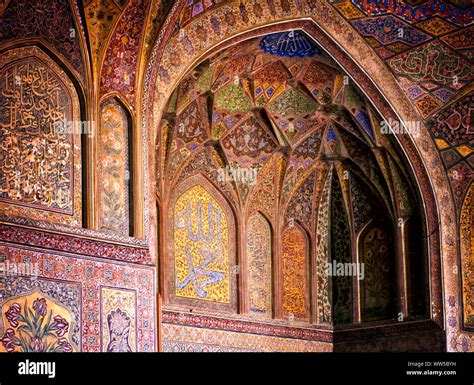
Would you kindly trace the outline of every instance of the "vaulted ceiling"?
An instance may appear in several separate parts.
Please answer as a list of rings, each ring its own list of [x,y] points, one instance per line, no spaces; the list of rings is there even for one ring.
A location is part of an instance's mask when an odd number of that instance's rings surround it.
[[[164,194],[170,193],[173,186],[199,170],[203,171],[228,193],[229,200],[235,203],[239,211],[262,210],[270,219],[288,210],[288,217],[297,219],[312,231],[313,211],[326,179],[332,179],[331,160],[339,164],[334,171],[346,191],[356,195],[346,199],[361,207],[357,211],[358,229],[364,224],[371,206],[367,201],[379,201],[395,216],[409,217],[412,207],[413,196],[405,176],[409,173],[389,135],[381,135],[381,118],[334,61],[327,55],[303,32],[292,31],[273,34],[249,40],[220,52],[197,66],[183,79],[172,96],[161,124],[163,136],[162,157],[157,161],[163,179],[157,184]],[[216,170],[224,167],[230,170],[253,170],[256,176],[255,181],[228,183],[219,179]],[[363,190],[370,195],[365,197],[365,203],[360,203]],[[367,185],[360,190],[360,183]]]
[[[326,2],[352,25],[354,33],[360,34],[384,62],[398,81],[400,86],[431,130],[431,134],[439,150],[450,178],[458,208],[472,180],[474,163],[471,115],[473,96],[472,90],[473,14],[472,1],[415,1],[332,0]],[[88,90],[98,89],[99,97],[112,92],[122,95],[134,113],[142,97],[141,92],[148,61],[157,38],[164,32],[162,26],[171,7],[178,8],[178,16],[165,22],[174,34],[193,23],[198,23],[210,15],[213,28],[221,28],[216,18],[213,22],[213,13],[224,10],[226,23],[232,26],[253,17],[263,21],[279,13],[291,16],[300,7],[316,7],[316,2],[281,0],[253,2],[251,6],[240,3],[239,14],[225,8],[234,1],[202,0],[184,0],[178,4],[172,1],[146,0],[53,0],[46,2],[38,0],[2,0],[0,4],[0,39],[4,45],[16,39],[38,39],[59,54]],[[266,90],[260,94],[259,103],[267,97]],[[219,92],[229,92],[229,87]]]

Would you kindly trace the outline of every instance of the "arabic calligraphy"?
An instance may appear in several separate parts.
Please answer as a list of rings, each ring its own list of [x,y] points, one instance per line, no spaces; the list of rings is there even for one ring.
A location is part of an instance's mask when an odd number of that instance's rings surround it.
[[[300,31],[288,31],[284,32],[269,35],[263,38],[260,43],[260,48],[264,51],[270,54],[287,57],[311,57],[320,53],[315,44],[306,34]]]
[[[229,303],[230,299],[228,246],[229,240],[227,218],[216,200],[200,185],[196,185],[184,193],[177,201],[175,207],[174,237],[175,253],[176,287],[176,295],[183,297]]]
[[[0,199],[47,207],[61,211],[72,211],[72,169],[73,147],[72,136],[58,132],[57,127],[62,127],[72,116],[68,91],[56,75],[38,60],[31,58],[26,61],[11,64],[1,72],[0,85],[1,104],[0,123]]]

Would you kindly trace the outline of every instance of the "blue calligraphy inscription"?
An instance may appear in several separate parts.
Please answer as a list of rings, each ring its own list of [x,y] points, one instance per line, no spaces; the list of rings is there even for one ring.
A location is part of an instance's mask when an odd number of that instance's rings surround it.
[[[191,219],[191,207],[189,201],[185,209],[177,215],[175,225],[179,229],[187,229],[188,239],[192,242],[201,242],[208,245],[212,243],[217,236],[217,245],[218,249],[214,250],[205,246],[199,247],[199,251],[202,257],[202,262],[195,267],[189,244],[185,245],[185,253],[189,271],[188,276],[181,282],[177,281],[177,288],[183,289],[192,283],[197,295],[201,298],[207,298],[207,292],[204,287],[215,283],[220,282],[224,279],[224,272],[206,270],[208,266],[217,260],[222,266],[223,258],[222,234],[221,229],[222,214],[218,207],[216,210],[211,202],[208,203],[208,214],[207,219],[209,227],[208,233],[204,235],[203,226],[202,201],[198,201],[197,206],[198,225],[196,234],[193,230]],[[214,211],[215,213],[216,223],[214,223]],[[201,280],[198,278],[206,278]]]
[[[286,57],[310,57],[321,53],[314,42],[302,31],[295,30],[293,31],[289,31],[277,33],[265,36],[260,42],[260,48],[264,51],[270,54]]]

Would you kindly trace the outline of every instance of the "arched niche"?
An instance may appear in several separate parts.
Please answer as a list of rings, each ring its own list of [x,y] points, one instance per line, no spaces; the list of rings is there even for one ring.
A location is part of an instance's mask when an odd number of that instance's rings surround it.
[[[392,231],[389,223],[375,219],[369,223],[361,232],[358,245],[359,251],[359,261],[364,264],[364,278],[360,283],[360,307],[361,321],[366,322],[386,319],[395,318],[397,306],[395,259],[395,252],[391,238],[393,237]]]
[[[281,279],[275,279],[276,316],[287,320],[293,318],[331,326],[361,322],[360,317],[357,269],[357,248],[354,240],[363,224],[383,212],[383,220],[392,227],[395,216],[396,197],[404,192],[396,189],[390,172],[388,156],[403,160],[403,152],[391,137],[385,137],[377,130],[382,119],[363,95],[357,83],[343,81],[344,71],[328,54],[323,53],[304,31],[291,31],[313,49],[299,53],[303,57],[292,57],[284,52],[269,53],[261,48],[262,39],[289,38],[289,30],[246,40],[212,56],[191,69],[177,86],[168,102],[160,125],[162,137],[157,142],[157,173],[160,177],[156,184],[165,200],[174,189],[167,186],[183,183],[187,176],[198,172],[211,180],[235,209],[238,228],[244,234],[249,232],[247,219],[241,215],[247,207],[254,207],[251,212],[260,210],[255,206],[255,195],[274,197],[271,209],[267,203],[260,208],[266,212],[275,210],[278,223],[297,223],[306,233],[308,244],[295,251],[300,255],[303,248],[308,264],[313,263],[315,268],[303,283],[309,294],[301,295],[304,310],[291,311],[280,293],[285,290]],[[256,170],[256,186],[249,190],[244,188],[234,179],[237,175],[224,173],[226,168],[234,165]],[[242,295],[242,311],[249,312],[246,301],[249,295],[248,274],[244,240],[238,240],[237,251],[244,254],[239,290]],[[275,234],[276,242],[274,262],[280,278],[284,258],[285,234],[279,229]],[[401,160],[399,170],[413,183],[413,175]],[[390,247],[397,251],[395,230],[390,228]],[[328,265],[343,266],[342,276],[337,269],[330,277],[327,271]],[[267,175],[273,159],[280,159],[272,176]],[[364,181],[355,188],[352,175]],[[287,251],[287,267],[291,268],[291,253]],[[395,257],[404,262],[402,252]],[[270,96],[262,98],[262,89]],[[273,83],[265,89],[265,81]]]
[[[282,232],[281,239],[281,262],[282,308],[282,314],[285,319],[290,320],[307,321],[310,317],[310,287],[309,264],[310,243],[306,232],[298,223],[292,222],[287,225]]]
[[[271,318],[273,309],[273,273],[272,275],[273,265],[272,261],[273,255],[273,240],[271,227],[267,219],[259,212],[255,212],[249,217],[246,228],[247,232],[246,237],[246,251],[248,278],[248,291],[249,311],[252,315],[267,318]]]
[[[391,78],[386,69],[371,50],[364,46],[361,42],[354,44],[354,40],[362,40],[359,36],[352,34],[339,16],[335,14],[328,18],[326,13],[331,10],[322,2],[315,2],[312,7],[305,6],[300,9],[305,15],[319,14],[318,10],[324,9],[326,17],[310,20],[297,20],[285,23],[279,14],[264,19],[268,25],[248,30],[241,23],[230,31],[214,30],[206,41],[198,39],[192,32],[193,26],[186,27],[190,45],[199,49],[189,49],[186,53],[187,57],[179,62],[170,64],[167,58],[166,49],[173,50],[176,44],[166,44],[166,38],[160,40],[159,44],[168,48],[159,51],[149,67],[151,76],[148,103],[154,103],[155,116],[151,116],[147,124],[152,124],[156,127],[162,110],[159,106],[164,104],[179,80],[183,79],[188,70],[197,62],[226,47],[233,46],[249,38],[290,29],[303,29],[323,47],[348,73],[361,86],[363,91],[371,100],[378,111],[387,119],[410,121],[420,119],[413,107],[409,106],[403,98],[397,98],[400,93],[400,89]],[[421,144],[431,143],[423,126],[419,137],[411,138],[407,135],[395,135],[402,146],[416,175],[418,187],[422,190],[423,205],[429,214],[426,218],[426,229],[428,233],[435,232],[435,236],[429,237],[430,269],[431,283],[430,288],[431,312],[430,316],[441,326],[443,319],[441,299],[440,260],[440,239],[437,232],[437,208],[442,194],[448,194],[447,181],[442,178],[435,178],[437,192],[433,190],[428,175],[435,169],[439,171],[442,167],[434,152],[432,144],[421,148]],[[332,31],[337,37],[339,45],[326,35],[320,27]],[[443,205],[447,210],[452,210],[451,203],[448,198]],[[422,158],[429,161],[431,166],[429,172],[425,168]],[[338,29],[331,23],[334,19],[338,20]],[[171,42],[179,36],[169,36]],[[449,232],[452,238],[452,231],[447,229],[444,236]],[[389,98],[390,104],[386,101],[385,96]],[[448,220],[446,214],[442,220]],[[370,70],[364,72],[362,68]],[[421,152],[417,152],[417,147]]]
[[[0,203],[3,220],[29,224],[39,224],[49,227],[57,225],[82,226],[82,214],[81,134],[91,134],[90,127],[82,121],[78,94],[73,82],[54,60],[36,46],[11,49],[3,53],[0,60],[1,118],[1,132],[2,170],[0,184]]]
[[[133,129],[130,113],[117,97],[110,97],[100,102],[100,119],[98,135],[98,168],[99,222],[99,229],[102,231],[118,233],[126,236],[133,235],[133,195],[132,148]]]
[[[169,304],[174,305],[235,313],[237,304],[236,284],[237,284],[235,237],[236,229],[234,215],[231,208],[222,195],[206,178],[198,174],[186,179],[172,191],[171,200],[168,209],[169,218],[168,223],[168,245],[166,252],[168,277],[165,283],[167,287]]]

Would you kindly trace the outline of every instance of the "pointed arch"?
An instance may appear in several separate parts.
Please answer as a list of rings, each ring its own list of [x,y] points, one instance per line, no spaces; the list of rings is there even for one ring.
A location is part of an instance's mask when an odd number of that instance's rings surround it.
[[[249,308],[250,313],[267,318],[272,318],[273,303],[272,276],[273,265],[272,261],[273,239],[270,223],[261,212],[255,212],[249,217],[247,225],[246,247],[247,249],[248,292]]]
[[[132,152],[133,146],[132,142],[133,131],[131,114],[122,101],[117,96],[111,96],[104,99],[100,104],[100,120],[98,136],[98,159],[100,159],[98,170],[99,228],[103,231],[116,232],[126,236],[133,235],[134,220],[133,215],[133,177],[132,162],[133,156]]]
[[[309,265],[310,245],[309,238],[306,232],[298,223],[288,225],[283,231],[281,238],[282,242],[281,261],[283,293],[282,294],[282,304],[283,316],[288,319],[307,320],[310,318],[310,297],[309,293],[310,289]]]
[[[82,126],[79,92],[68,74],[47,54],[37,46],[15,48],[2,53],[0,61],[0,87],[2,91],[2,128],[0,141],[2,154],[2,170],[0,184],[0,204],[2,211],[3,220],[48,227],[67,225],[78,227],[82,226],[82,195],[81,134],[86,127]],[[43,159],[39,154],[45,154]]]
[[[237,294],[236,287],[237,283],[236,264],[237,260],[235,244],[236,234],[235,218],[231,207],[221,193],[200,173],[185,180],[174,189],[168,210],[169,214],[168,231],[167,265],[168,277],[164,284],[168,286],[168,300],[170,304],[232,312],[237,312]]]

